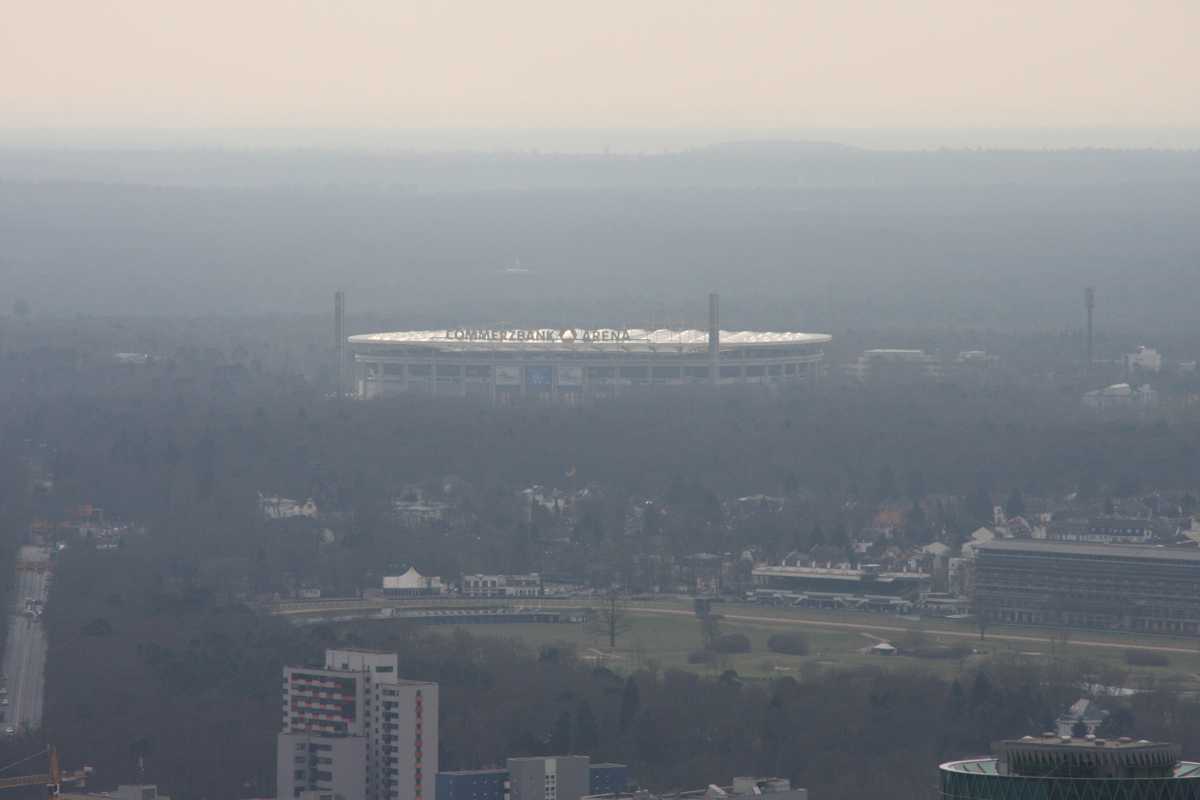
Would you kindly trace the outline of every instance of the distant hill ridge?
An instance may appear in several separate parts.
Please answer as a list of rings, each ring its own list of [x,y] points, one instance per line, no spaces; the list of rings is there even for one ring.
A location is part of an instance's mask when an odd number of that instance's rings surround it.
[[[865,152],[860,148],[835,142],[782,139],[770,140],[735,140],[719,143],[691,151],[701,154],[728,155],[773,158],[782,157],[839,154]]]

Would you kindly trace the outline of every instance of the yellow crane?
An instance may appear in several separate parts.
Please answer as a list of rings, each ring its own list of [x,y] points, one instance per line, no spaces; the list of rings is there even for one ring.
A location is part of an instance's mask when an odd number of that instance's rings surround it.
[[[0,791],[17,788],[41,785],[46,788],[48,797],[59,797],[63,784],[82,785],[92,770],[88,767],[75,771],[65,772],[61,769],[57,751],[51,744],[46,749],[1,769],[2,772],[44,754],[48,756],[48,772],[10,777],[0,777]]]

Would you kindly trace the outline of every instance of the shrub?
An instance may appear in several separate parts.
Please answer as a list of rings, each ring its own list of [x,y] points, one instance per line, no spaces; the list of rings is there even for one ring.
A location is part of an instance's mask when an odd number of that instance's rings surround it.
[[[735,633],[731,633],[718,636],[713,641],[711,647],[716,652],[729,654],[732,653],[746,653],[752,651],[751,643],[748,637],[743,634]]]
[[[792,655],[807,655],[809,651],[809,645],[805,635],[799,632],[773,633],[769,638],[767,643],[768,649],[774,652]]]
[[[89,636],[109,636],[114,632],[111,623],[107,620],[103,618],[94,618],[81,628],[81,634]]]
[[[960,646],[929,645],[913,649],[909,654],[915,657],[929,659],[956,659],[963,658],[971,652],[969,648]]]
[[[1126,663],[1135,666],[1149,666],[1164,667],[1170,664],[1169,657],[1164,653],[1152,651],[1136,649],[1128,649],[1124,652]]]

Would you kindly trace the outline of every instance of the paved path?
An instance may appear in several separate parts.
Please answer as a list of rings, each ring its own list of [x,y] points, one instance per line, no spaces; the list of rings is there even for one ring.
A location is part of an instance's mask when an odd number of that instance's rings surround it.
[[[24,613],[26,599],[44,603],[47,597],[49,572],[19,568],[24,564],[48,563],[50,553],[44,548],[24,546],[19,555],[3,668],[7,683],[9,705],[0,707],[5,712],[3,725],[21,729],[27,726],[33,729],[41,725],[44,696],[44,670],[46,658],[46,637],[40,621]]]

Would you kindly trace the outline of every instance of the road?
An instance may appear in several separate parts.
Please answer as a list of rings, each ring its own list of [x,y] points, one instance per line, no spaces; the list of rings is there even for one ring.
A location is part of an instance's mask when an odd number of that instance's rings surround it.
[[[34,565],[49,565],[49,552],[43,547],[23,546],[19,555],[17,572],[3,667],[7,683],[9,705],[0,707],[6,712],[4,726],[14,726],[19,730],[39,727],[42,720],[44,693],[44,670],[46,658],[46,638],[41,622],[23,613],[27,598],[43,604],[47,597],[49,571],[28,568]]]

